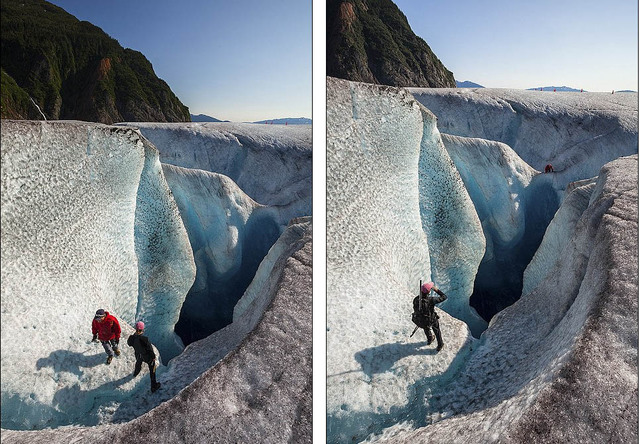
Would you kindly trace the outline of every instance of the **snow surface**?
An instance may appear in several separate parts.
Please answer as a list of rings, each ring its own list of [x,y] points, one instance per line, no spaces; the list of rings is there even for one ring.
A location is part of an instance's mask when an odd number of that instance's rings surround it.
[[[1,130],[2,158],[1,178],[2,186],[2,427],[29,429],[71,423],[91,424],[97,421],[93,407],[107,399],[121,399],[133,395],[142,384],[129,378],[134,361],[133,354],[125,352],[108,367],[103,364],[106,356],[100,344],[91,343],[91,325],[96,309],[103,308],[118,318],[125,334],[133,331],[129,326],[142,317],[149,325],[148,333],[160,350],[169,354],[179,349],[180,343],[173,332],[184,297],[194,279],[195,267],[186,232],[162,175],[156,151],[133,129],[77,122],[2,121]]]
[[[439,209],[443,218],[454,209],[466,223],[475,215],[472,203],[443,148],[429,131],[435,130],[434,118],[403,90],[328,79],[327,140],[327,361],[327,437],[330,442],[343,442],[356,437],[364,438],[373,430],[391,425],[403,416],[420,417],[421,409],[414,409],[414,403],[432,389],[429,383],[443,379],[457,364],[456,356],[465,354],[472,339],[466,324],[439,310],[445,349],[436,355],[435,344],[426,347],[424,333],[420,332],[409,339],[414,326],[411,321],[412,301],[418,291],[419,281],[432,279],[431,257],[445,254],[439,249],[432,251],[430,235],[438,232],[439,227],[423,231],[421,209],[429,210],[439,190],[432,190],[421,203],[419,196],[419,169],[423,138],[427,145],[441,148],[431,157],[441,165],[451,165],[444,171],[426,170],[437,175],[440,185],[456,190]],[[458,279],[436,284],[450,297],[453,306],[467,304],[469,294],[457,293],[453,288],[469,288],[475,271],[469,267]],[[448,247],[452,256],[465,248],[453,237]],[[480,263],[485,244],[480,241],[480,249],[475,252],[475,267]],[[482,240],[481,222],[475,216],[476,232]]]
[[[262,125],[246,123],[219,122],[213,123],[149,123],[131,122],[120,124],[138,128],[160,151],[160,162],[186,168],[200,169],[226,175],[236,183],[247,195],[260,204],[283,207],[286,212],[283,217],[285,226],[291,218],[312,214],[312,136],[311,125]]]

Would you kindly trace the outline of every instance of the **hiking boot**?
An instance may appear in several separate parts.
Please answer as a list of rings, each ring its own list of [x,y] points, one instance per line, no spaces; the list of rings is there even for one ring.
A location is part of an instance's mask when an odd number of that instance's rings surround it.
[[[439,344],[436,349],[437,352],[441,351],[444,345],[445,344]]]
[[[151,390],[152,393],[156,391],[161,387],[161,383],[157,383],[154,385],[152,385]]]
[[[113,356],[108,356],[106,361],[106,365],[108,365],[112,362],[113,358]]]
[[[138,370],[134,370],[133,377],[135,377],[139,374],[141,370],[137,369]]]
[[[428,337],[427,340],[427,345],[429,345],[433,342],[434,338],[432,337]]]
[[[120,356],[121,353],[119,349],[115,348],[117,349],[114,349],[115,356]]]

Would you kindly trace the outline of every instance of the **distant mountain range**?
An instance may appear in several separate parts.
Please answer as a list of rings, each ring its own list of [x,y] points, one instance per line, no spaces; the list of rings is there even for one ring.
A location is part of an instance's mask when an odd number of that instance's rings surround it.
[[[484,86],[478,84],[473,82],[467,81],[463,81],[461,82],[456,80],[456,87],[461,88],[484,88]]]
[[[290,125],[303,124],[311,124],[312,120],[308,118],[284,118],[267,120],[257,121],[251,123],[262,124],[286,124]]]
[[[86,21],[81,21],[57,6],[43,0],[3,0],[0,4],[1,83],[1,117],[13,119],[42,119],[44,115],[48,119],[70,119],[108,123],[123,121],[173,122],[190,121],[189,110],[175,95],[166,83],[157,77],[150,62],[140,52],[125,48],[99,28]]]
[[[223,121],[207,115],[201,114],[195,115],[191,114],[190,116],[192,122],[228,122],[228,119],[227,121]]]
[[[455,87],[454,76],[436,56],[424,40],[414,34],[409,25],[406,17],[391,0],[364,1],[360,0],[327,0],[327,21],[326,26],[327,46],[326,50],[327,64],[327,75],[354,81],[404,87]]]

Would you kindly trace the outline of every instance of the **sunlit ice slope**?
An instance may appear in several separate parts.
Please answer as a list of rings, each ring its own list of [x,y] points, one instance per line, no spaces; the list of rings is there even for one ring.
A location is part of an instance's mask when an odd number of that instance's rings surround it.
[[[419,280],[429,280],[439,272],[436,283],[450,298],[441,306],[470,323],[482,323],[468,304],[475,272],[484,252],[482,228],[464,185],[439,136],[433,115],[403,90],[351,82],[329,78],[327,84],[327,372],[328,442],[365,438],[370,433],[406,418],[410,420],[424,411],[414,409],[415,401],[428,395],[439,379],[444,379],[459,363],[455,358],[466,353],[472,341],[467,324],[439,310],[446,349],[436,355],[435,344],[427,346],[423,331],[409,338],[414,326],[411,322],[412,300],[418,292]],[[433,269],[436,258],[441,268]]]

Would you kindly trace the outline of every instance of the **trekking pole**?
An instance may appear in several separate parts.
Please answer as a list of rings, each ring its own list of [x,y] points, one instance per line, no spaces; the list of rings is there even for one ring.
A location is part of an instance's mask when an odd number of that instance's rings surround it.
[[[413,336],[418,329],[420,327],[416,326],[412,333],[411,332],[410,338]]]

